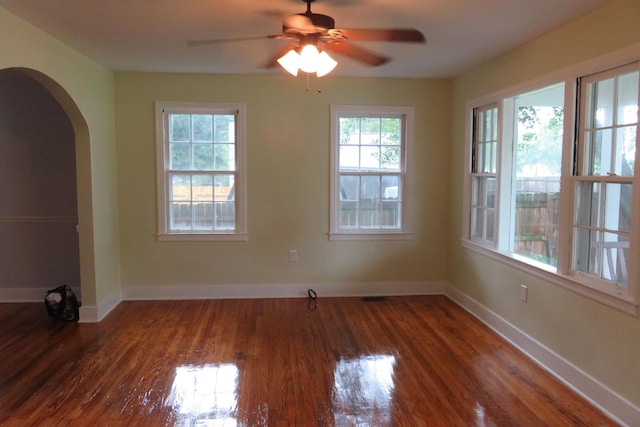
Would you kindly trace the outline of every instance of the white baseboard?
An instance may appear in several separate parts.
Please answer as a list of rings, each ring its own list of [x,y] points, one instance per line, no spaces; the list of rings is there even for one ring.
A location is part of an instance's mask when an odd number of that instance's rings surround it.
[[[363,296],[420,295],[443,294],[446,284],[442,282],[401,282],[399,283],[353,283],[331,284],[280,284],[258,285],[214,285],[190,286],[127,287],[123,289],[123,300],[175,300],[198,299],[240,299],[263,298],[294,298],[307,297],[307,292],[310,287],[321,297],[356,297]]]
[[[0,302],[5,303],[37,302],[44,302],[47,291],[53,288],[0,288]],[[71,288],[79,300],[81,300],[81,295],[80,288]]]
[[[104,299],[96,306],[88,306],[84,305],[79,308],[79,323],[96,323],[102,321],[122,300],[122,291],[118,290]]]
[[[623,425],[636,425],[640,419],[640,409],[636,406],[565,359],[496,314],[454,287],[448,286],[444,293],[448,297],[492,329],[556,377],[605,413],[613,420]]]

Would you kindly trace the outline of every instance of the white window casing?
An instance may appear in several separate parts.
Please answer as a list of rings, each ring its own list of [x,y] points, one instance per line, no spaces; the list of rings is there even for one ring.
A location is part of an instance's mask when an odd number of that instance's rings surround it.
[[[230,103],[161,102],[155,103],[156,117],[157,220],[157,237],[159,241],[236,240],[242,241],[247,240],[246,216],[245,125],[245,104]]]
[[[411,217],[411,205],[412,183],[411,168],[413,137],[414,108],[402,106],[380,106],[332,105],[330,109],[330,162],[331,166],[330,187],[330,240],[399,240],[412,238]]]

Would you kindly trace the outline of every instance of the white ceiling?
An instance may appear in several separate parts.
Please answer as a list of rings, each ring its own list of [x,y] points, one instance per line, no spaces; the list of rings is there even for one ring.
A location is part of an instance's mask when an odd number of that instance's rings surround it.
[[[195,47],[187,47],[187,41],[193,40],[261,36],[281,33],[281,16],[306,11],[306,4],[300,0],[107,0],[0,0],[0,6],[47,32],[106,67],[118,71],[192,72],[213,73],[286,73],[280,68],[267,69],[260,67],[288,41],[281,40],[256,40]],[[370,67],[337,55],[333,55],[340,63],[331,75],[385,77],[428,78],[452,77],[615,0],[317,0],[312,6],[312,12],[333,16],[337,28],[417,28],[427,37],[427,44],[360,42],[359,46],[394,58],[391,62],[379,67]]]

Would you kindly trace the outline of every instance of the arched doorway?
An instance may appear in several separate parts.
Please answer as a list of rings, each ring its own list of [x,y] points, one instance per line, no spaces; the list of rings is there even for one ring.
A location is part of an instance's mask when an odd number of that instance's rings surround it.
[[[0,201],[0,292],[10,300],[40,300],[44,297],[43,290],[64,284],[70,285],[81,296],[88,283],[94,283],[91,256],[93,250],[79,234],[82,230],[83,214],[87,219],[87,206],[91,199],[83,202],[83,194],[90,193],[90,183],[80,184],[78,169],[89,159],[87,125],[75,104],[63,88],[42,73],[30,69],[13,68],[0,70]],[[95,290],[89,288],[89,294],[95,294]]]

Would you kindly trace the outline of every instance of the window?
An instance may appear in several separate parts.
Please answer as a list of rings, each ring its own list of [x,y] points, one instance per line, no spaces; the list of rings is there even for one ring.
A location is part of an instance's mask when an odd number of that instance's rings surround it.
[[[214,104],[157,102],[156,106],[157,128],[158,212],[158,236],[160,240],[188,240],[203,239],[246,240],[244,206],[244,106],[240,104],[224,105]]]
[[[472,153],[472,185],[471,228],[471,239],[483,244],[491,244],[495,236],[496,207],[497,167],[498,117],[498,108],[493,104],[474,109],[474,133]]]
[[[330,239],[384,239],[411,238],[411,231],[408,216],[410,177],[408,163],[413,122],[413,107],[331,106],[331,222]]]
[[[581,91],[579,148],[575,184],[575,208],[573,242],[574,251],[572,267],[575,271],[610,282],[615,286],[611,288],[621,291],[628,287],[629,247],[631,235],[631,204],[633,191],[638,128],[638,104],[639,74],[637,65],[625,67],[581,78]]]
[[[468,171],[463,244],[588,296],[635,313],[637,301],[637,287],[633,285],[639,266],[630,260],[640,238],[639,224],[633,222],[632,205],[638,205],[639,194],[635,162],[637,154],[639,81],[640,74],[637,62],[584,76],[567,76],[557,81],[488,97],[470,104]]]

